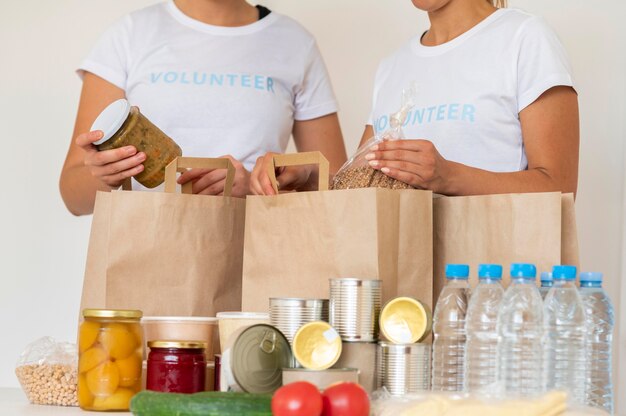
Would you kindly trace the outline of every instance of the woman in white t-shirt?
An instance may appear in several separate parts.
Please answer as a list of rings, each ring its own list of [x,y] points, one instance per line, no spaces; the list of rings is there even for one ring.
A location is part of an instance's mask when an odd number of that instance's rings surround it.
[[[549,191],[577,192],[579,138],[578,104],[566,55],[556,35],[541,19],[518,10],[501,8],[503,0],[411,0],[416,7],[427,12],[432,26],[423,35],[415,37],[380,64],[376,77],[372,110],[361,143],[389,128],[389,115],[399,109],[401,91],[416,82],[418,90],[415,106],[409,114],[403,128],[406,137],[413,140],[386,141],[372,148],[367,157],[371,166],[418,189],[428,189],[445,195],[465,195]],[[256,193],[272,194],[261,166],[253,172],[252,188]]]
[[[83,85],[74,133],[60,180],[61,194],[69,210],[77,216],[93,212],[96,191],[117,189],[128,178],[142,171],[145,155],[133,147],[97,152],[92,143],[102,137],[102,131],[87,132],[100,111],[116,99],[125,98],[179,144],[185,156],[210,157],[229,156],[236,166],[233,194],[241,197],[249,193],[249,177],[256,160],[268,151],[284,152],[291,134],[299,151],[321,150],[331,162],[331,169],[338,169],[346,158],[337,116],[337,106],[325,66],[313,37],[295,21],[260,6],[252,6],[244,0],[169,0],[127,15],[105,33],[78,69]],[[222,192],[225,175],[223,170],[197,170],[186,171],[179,179],[179,183],[193,181],[193,193],[218,194]],[[295,186],[303,190],[316,181],[313,174]],[[133,182],[134,189],[142,187]]]

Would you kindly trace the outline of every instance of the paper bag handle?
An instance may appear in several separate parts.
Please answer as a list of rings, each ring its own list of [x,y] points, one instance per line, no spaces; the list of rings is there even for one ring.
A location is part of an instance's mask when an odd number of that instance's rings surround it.
[[[227,197],[231,196],[235,172],[235,169],[230,159],[226,158],[204,158],[182,157],[178,157],[168,164],[165,170],[165,192],[172,193],[176,192],[176,173],[185,171],[188,169],[227,169],[227,173],[225,183],[223,195]],[[191,181],[181,185],[181,192],[184,194],[192,194],[192,183]]]
[[[286,154],[278,154],[273,156],[272,160],[272,164],[268,165],[268,175],[272,186],[275,192],[278,193],[278,185],[276,177],[275,170],[278,167],[295,166],[311,164],[315,164],[319,165],[318,182],[318,190],[323,191],[328,190],[329,184],[329,162],[320,151],[309,152]]]

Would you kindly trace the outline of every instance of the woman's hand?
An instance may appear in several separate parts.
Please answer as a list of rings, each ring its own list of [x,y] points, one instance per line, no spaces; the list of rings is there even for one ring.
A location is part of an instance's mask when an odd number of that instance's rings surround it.
[[[302,166],[280,167],[275,170],[278,186],[280,190],[299,190],[305,185],[310,182],[313,171],[313,167],[309,165]],[[273,157],[277,154],[269,152],[264,156],[258,158],[252,173],[250,183],[250,189],[253,194],[258,195],[274,195],[275,193],[268,175],[268,167],[273,165]]]
[[[92,131],[92,132],[80,134],[74,142],[85,151],[83,163],[88,169],[92,176],[98,179],[112,189],[120,187],[125,180],[142,172],[144,168],[143,163],[147,156],[142,152],[138,152],[134,146],[128,146],[112,150],[98,151],[93,143],[102,138],[102,131]]]
[[[192,181],[192,194],[215,195],[222,195],[224,190],[227,169],[191,169],[181,174],[177,181],[181,185]],[[250,193],[250,172],[246,170],[242,163],[230,155],[221,156],[221,158],[229,158],[235,168],[235,173],[231,197],[244,197]]]
[[[384,173],[388,176],[406,183],[418,189],[425,189],[444,194],[446,183],[449,179],[450,163],[440,155],[432,142],[420,139],[418,140],[391,140],[380,143],[371,147],[370,152],[365,156],[371,167]]]

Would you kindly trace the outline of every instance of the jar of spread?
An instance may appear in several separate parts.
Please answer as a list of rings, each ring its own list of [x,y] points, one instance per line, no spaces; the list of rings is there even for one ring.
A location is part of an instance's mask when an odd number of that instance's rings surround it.
[[[100,130],[104,133],[103,138],[93,143],[99,151],[115,149],[126,146],[134,146],[138,152],[145,152],[144,170],[135,176],[136,180],[147,188],[153,188],[163,183],[165,168],[175,158],[182,155],[180,147],[140,112],[138,107],[132,106],[124,99],[119,99],[105,108],[96,119],[91,127],[91,131]]]
[[[160,392],[183,393],[193,393],[205,391],[206,367],[205,349],[207,348],[207,342],[191,341],[151,341],[147,343],[150,350],[148,357],[146,389]]]
[[[83,313],[84,321],[80,324],[79,333],[78,396],[79,405],[83,410],[106,411],[128,410],[130,401],[134,394],[141,390],[141,380],[143,349],[142,330],[140,325],[141,311],[133,310],[84,309]]]

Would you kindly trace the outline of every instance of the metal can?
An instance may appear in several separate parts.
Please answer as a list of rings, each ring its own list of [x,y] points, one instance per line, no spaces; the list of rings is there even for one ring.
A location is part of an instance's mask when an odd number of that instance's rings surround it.
[[[377,358],[376,381],[377,388],[385,387],[392,396],[401,396],[406,394],[429,390],[430,389],[431,363],[431,345],[422,343],[412,344],[394,344],[386,342],[380,342],[378,347]]]
[[[282,375],[283,385],[299,381],[305,381],[315,385],[318,389],[323,390],[334,384],[345,382],[360,383],[359,370],[355,368],[333,368],[319,371],[300,368],[291,368],[287,369],[283,369]]]
[[[329,322],[339,333],[343,341],[375,342],[378,338],[378,321],[381,305],[381,280],[365,280],[353,278],[342,278],[338,279],[330,279]]]
[[[324,370],[333,366],[340,357],[342,348],[341,338],[335,329],[331,325],[326,322],[320,321],[314,321],[306,324],[299,328],[294,337],[293,342],[293,352],[297,362],[305,368],[312,370]]]
[[[334,368],[355,368],[359,370],[359,383],[368,393],[372,393],[376,388],[376,382],[375,378],[376,368],[376,357],[378,344],[371,342],[342,342],[342,352],[339,360],[335,363]]]
[[[419,342],[429,335],[432,327],[432,315],[428,306],[413,298],[407,297],[399,297],[388,301],[382,309],[380,316],[380,329],[382,334],[388,341],[399,344],[406,344]]]
[[[149,341],[148,345],[150,352],[148,357],[146,389],[154,391],[177,393],[197,393],[205,390],[207,366],[205,355],[207,343],[196,341]]]
[[[270,298],[269,302],[270,314],[270,323],[281,331],[291,344],[296,332],[301,326],[309,322],[318,321],[324,321],[328,322],[328,299],[279,298]]]
[[[96,411],[128,410],[131,397],[141,390],[141,381],[143,346],[143,339],[140,323],[142,312],[135,310],[120,310],[86,309],[83,312],[84,319],[79,328],[78,401],[81,409]]]
[[[220,385],[222,392],[227,388],[234,390],[240,390],[251,393],[272,393],[282,385],[282,369],[292,367],[293,357],[289,343],[282,333],[276,328],[266,324],[258,324],[241,329],[230,348],[222,352],[221,361],[222,372],[220,380]]]

